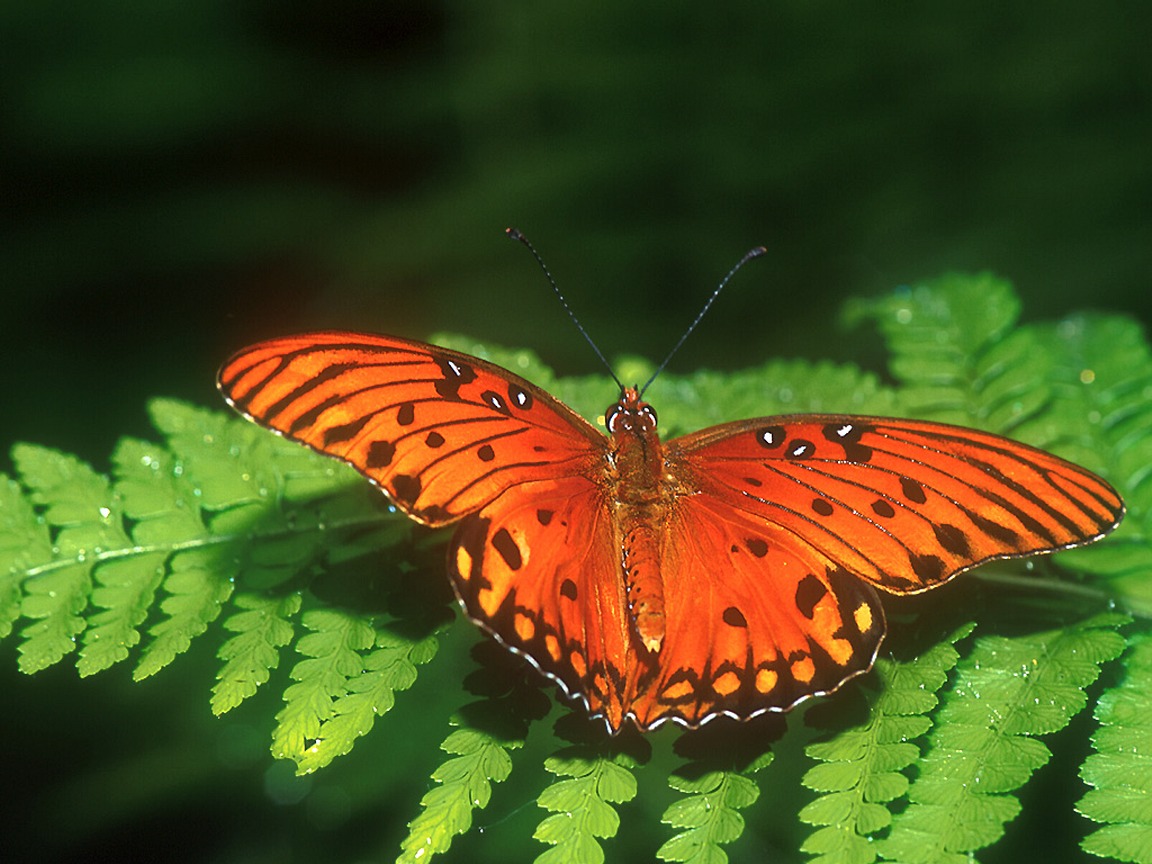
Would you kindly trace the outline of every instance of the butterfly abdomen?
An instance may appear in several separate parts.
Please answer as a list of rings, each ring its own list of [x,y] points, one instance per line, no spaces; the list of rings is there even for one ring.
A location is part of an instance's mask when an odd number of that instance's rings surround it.
[[[662,447],[656,427],[656,415],[632,387],[623,392],[619,401],[606,412],[607,425],[612,435],[612,448],[609,455],[609,500],[614,502],[613,514],[620,551],[620,572],[623,582],[632,633],[643,648],[641,654],[657,654],[662,648],[666,632],[664,578],[661,566],[661,528],[668,523],[676,492],[670,485]]]

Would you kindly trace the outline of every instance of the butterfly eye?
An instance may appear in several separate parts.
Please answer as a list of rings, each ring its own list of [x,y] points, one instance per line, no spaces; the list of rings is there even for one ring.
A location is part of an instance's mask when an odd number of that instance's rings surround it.
[[[639,413],[642,419],[642,425],[645,429],[652,430],[656,429],[658,422],[656,411],[649,405],[643,402]]]
[[[608,431],[612,433],[617,432],[617,424],[618,418],[623,409],[619,404],[614,404],[605,411],[605,424]]]

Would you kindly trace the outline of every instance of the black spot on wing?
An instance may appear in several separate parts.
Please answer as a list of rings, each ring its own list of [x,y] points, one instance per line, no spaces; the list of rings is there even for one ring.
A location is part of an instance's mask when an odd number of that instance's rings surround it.
[[[547,526],[552,520],[555,514],[553,510],[543,508],[539,508],[536,513],[537,519],[540,525]]]
[[[481,398],[484,403],[496,411],[507,416],[511,414],[507,401],[498,393],[489,390],[482,393]]]
[[[926,555],[910,554],[909,559],[913,571],[924,583],[930,583],[940,580],[945,574],[946,570],[944,562],[937,556],[925,554]]]
[[[796,460],[802,460],[811,458],[816,452],[815,446],[812,442],[802,439],[796,439],[790,443],[786,453],[788,458]]]
[[[826,586],[813,574],[809,573],[798,583],[795,595],[795,602],[798,609],[807,619],[812,620],[816,605],[828,592]]]
[[[578,591],[576,583],[571,579],[565,579],[561,585],[560,592],[561,596],[569,600],[574,601],[578,598]]]
[[[944,549],[958,556],[970,556],[970,549],[968,539],[964,532],[957,526],[945,523],[933,525],[934,534]]]
[[[440,448],[445,442],[445,438],[438,432],[432,431],[426,436],[425,443],[429,448]]]
[[[414,414],[414,405],[409,402],[400,405],[397,414],[397,423],[401,426],[411,426],[415,419]]]
[[[745,628],[749,625],[742,612],[736,606],[731,606],[726,608],[722,614],[722,619],[728,626]]]
[[[776,449],[782,446],[786,439],[786,433],[782,426],[775,425],[762,428],[755,435],[756,439],[759,444],[767,449]]]
[[[385,467],[392,463],[396,450],[395,446],[392,442],[385,440],[379,440],[371,443],[368,448],[366,459],[366,467],[369,469],[376,469]]]
[[[440,358],[436,361],[444,378],[435,383],[435,389],[442,398],[454,401],[461,401],[459,391],[460,387],[472,383],[477,377],[474,369],[468,364],[446,358]]]
[[[483,444],[477,451],[477,456],[481,461],[490,462],[496,457],[493,448],[487,444]]]
[[[419,477],[405,474],[395,474],[391,480],[393,496],[398,503],[410,506],[415,503],[422,489],[422,485]]]
[[[520,550],[515,541],[507,529],[501,528],[492,535],[491,542],[493,547],[511,570],[518,570],[522,567],[523,562]]]
[[[877,499],[871,504],[871,508],[876,515],[885,518],[891,518],[895,515],[895,511],[889,502],[883,499]]]
[[[917,504],[923,504],[927,502],[926,494],[923,487],[916,481],[906,477],[901,477],[900,482],[902,491],[905,498],[910,501]]]
[[[761,558],[765,557],[768,551],[768,545],[766,541],[760,538],[746,538],[745,541],[746,548],[757,558]]]
[[[827,517],[832,515],[834,511],[833,505],[825,499],[821,498],[817,498],[812,501],[811,506],[812,510],[818,515],[823,517]]]
[[[842,422],[826,424],[823,429],[823,435],[826,440],[840,444],[843,448],[846,459],[852,462],[861,463],[869,462],[873,454],[873,448],[859,443],[861,438],[865,433],[874,431],[874,427],[866,424],[843,421]]]
[[[514,384],[510,384],[509,389],[509,396],[511,405],[522,410],[529,410],[533,407],[534,401],[532,394],[525,389]]]

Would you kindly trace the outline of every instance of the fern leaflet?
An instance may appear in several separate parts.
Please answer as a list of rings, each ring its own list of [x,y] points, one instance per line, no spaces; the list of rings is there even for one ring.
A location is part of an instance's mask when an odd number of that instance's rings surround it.
[[[87,626],[82,614],[87,605],[92,588],[92,570],[97,557],[109,548],[118,549],[131,545],[121,526],[121,518],[110,493],[108,481],[76,458],[45,448],[19,444],[13,450],[13,459],[33,504],[39,508],[52,533],[50,560],[42,563],[34,578],[25,581],[21,615],[34,621],[22,630],[23,641],[19,647],[21,669],[26,672],[38,671],[57,662],[76,648],[76,639]]]
[[[1081,767],[1081,777],[1091,788],[1076,806],[1081,814],[1103,825],[1084,839],[1082,847],[1091,854],[1142,864],[1152,862],[1152,700],[1152,636],[1142,634],[1132,639],[1125,661],[1125,674],[1120,686],[1104,694],[1096,707],[1095,716],[1100,725],[1092,737],[1096,751]]]
[[[409,639],[385,628],[377,628],[374,649],[363,655],[363,670],[348,679],[344,693],[335,698],[331,707],[331,716],[322,720],[314,743],[296,759],[301,773],[309,773],[327,765],[335,758],[349,752],[357,739],[371,731],[376,719],[393,708],[396,691],[410,688],[417,678],[416,666],[430,661],[436,653],[438,643],[433,635],[417,641]]]
[[[303,613],[301,625],[309,631],[298,640],[295,650],[306,659],[297,662],[291,672],[291,678],[296,682],[288,687],[284,694],[285,705],[276,717],[277,724],[272,735],[272,753],[278,757],[293,759],[300,766],[308,750],[318,743],[321,727],[333,714],[333,702],[347,693],[348,681],[364,671],[364,660],[361,653],[373,645],[375,634],[370,624],[358,616],[330,609],[316,609]]]
[[[491,797],[491,784],[504,781],[511,774],[512,764],[509,751],[523,747],[530,722],[545,715],[551,707],[535,680],[526,681],[524,663],[490,641],[482,641],[473,646],[471,653],[480,666],[466,678],[468,689],[485,698],[466,704],[450,722],[459,728],[450,733],[440,748],[453,756],[437,768],[431,777],[441,785],[427,792],[421,800],[422,811],[408,825],[410,831],[402,843],[400,862],[423,862],[447,850],[456,836],[470,830],[473,810],[486,807]]]
[[[872,836],[891,825],[891,816],[887,805],[905,795],[909,783],[903,772],[920,757],[920,749],[912,742],[924,735],[931,726],[930,714],[938,703],[937,695],[960,656],[952,645],[972,630],[970,624],[907,663],[883,657],[875,665],[875,675],[881,689],[870,698],[869,720],[859,725],[839,732],[828,740],[808,745],[805,753],[821,762],[804,774],[803,785],[822,794],[800,811],[801,820],[818,827],[804,842],[800,850],[814,855],[818,864],[869,864],[877,858]]]
[[[300,612],[302,601],[301,592],[292,592],[284,596],[267,596],[253,592],[241,592],[234,597],[233,604],[239,611],[226,618],[224,628],[235,634],[222,645],[217,656],[226,662],[218,674],[211,701],[213,712],[218,715],[225,713],[253,695],[269,678],[271,670],[278,666],[281,649],[291,642],[294,632],[291,620]]]
[[[996,841],[1021,807],[1012,795],[1050,756],[1048,748],[1033,736],[1059,731],[1086,703],[1084,688],[1096,679],[1101,664],[1118,656],[1125,640],[1114,630],[1128,619],[1111,613],[1068,628],[1012,638],[988,636],[978,638],[971,653],[958,664],[956,683],[945,695],[915,782],[909,788],[909,807],[893,819],[890,835],[876,844],[882,857],[908,864],[968,861],[972,852]]]
[[[633,800],[638,789],[632,770],[636,767],[636,761],[622,751],[609,755],[585,746],[576,746],[563,749],[545,760],[544,769],[559,778],[543,790],[538,800],[539,806],[552,814],[541,821],[533,835],[534,839],[552,846],[535,859],[540,864],[578,864],[603,862],[604,854],[598,840],[615,836],[621,820],[612,805]]]
[[[751,775],[769,765],[773,759],[773,752],[767,751],[742,770],[697,770],[698,763],[691,763],[669,776],[669,785],[686,796],[668,807],[661,818],[662,822],[682,831],[665,842],[657,852],[657,857],[665,861],[693,864],[723,864],[728,858],[722,847],[734,842],[743,834],[745,823],[740,811],[749,807],[758,799],[760,790]]]

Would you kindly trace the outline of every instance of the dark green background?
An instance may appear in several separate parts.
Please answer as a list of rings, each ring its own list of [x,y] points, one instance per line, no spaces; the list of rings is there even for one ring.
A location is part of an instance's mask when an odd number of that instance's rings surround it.
[[[1147,4],[860,4],[736,2],[713,8],[646,2],[611,4],[292,2],[97,2],[4,4],[0,9],[0,186],[4,203],[0,253],[4,443],[25,439],[74,451],[102,467],[119,434],[149,435],[143,403],[158,394],[215,406],[214,369],[228,352],[260,337],[319,327],[362,328],[419,337],[445,329],[533,349],[562,372],[599,371],[526,254],[500,234],[514,223],[534,240],[604,352],[662,357],[724,271],[750,246],[765,243],[770,252],[740,275],[672,366],[735,368],[786,355],[880,364],[875,339],[837,325],[840,302],[951,270],[993,270],[1015,282],[1030,318],[1051,318],[1088,305],[1129,311],[1148,321],[1152,234],[1152,7]],[[38,846],[42,860],[79,860],[103,851],[125,860],[269,861],[356,860],[393,847],[402,829],[380,813],[411,817],[436,754],[427,752],[388,802],[362,794],[382,750],[403,746],[403,724],[358,746],[335,792],[313,792],[302,804],[270,804],[262,778],[279,776],[263,750],[275,700],[219,722],[208,717],[207,694],[214,667],[206,647],[143,687],[129,684],[122,669],[78,685],[70,668],[22,679],[10,639],[0,654],[10,804],[0,825],[0,849]],[[538,818],[526,785],[502,806],[526,805],[510,836],[524,838]]]

